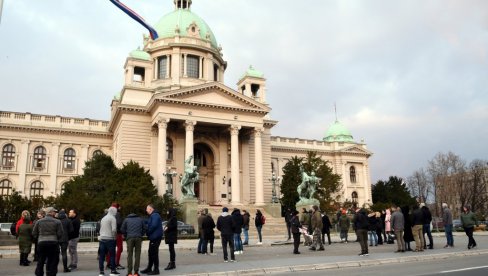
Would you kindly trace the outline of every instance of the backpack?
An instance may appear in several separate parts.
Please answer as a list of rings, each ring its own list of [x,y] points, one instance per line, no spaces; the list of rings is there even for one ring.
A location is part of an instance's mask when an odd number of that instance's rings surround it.
[[[16,222],[13,222],[10,227],[10,231],[11,235],[15,236],[17,235],[16,230]]]
[[[263,225],[266,223],[266,219],[264,215],[261,216],[261,221]]]

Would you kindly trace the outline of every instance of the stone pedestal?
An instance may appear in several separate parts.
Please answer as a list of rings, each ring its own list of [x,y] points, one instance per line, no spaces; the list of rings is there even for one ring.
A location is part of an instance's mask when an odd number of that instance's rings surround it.
[[[198,204],[198,199],[196,198],[182,198],[179,203],[181,204],[182,208],[182,213],[184,222],[193,226],[197,232],[198,226],[197,218]]]
[[[300,212],[301,212],[302,208],[306,208],[306,210],[310,210],[314,204],[315,205],[320,206],[320,202],[316,199],[308,199],[304,200],[300,200],[297,204],[296,202],[296,210]]]
[[[273,217],[277,218],[281,217],[281,204],[277,203],[270,203],[263,206],[262,207],[267,213]]]

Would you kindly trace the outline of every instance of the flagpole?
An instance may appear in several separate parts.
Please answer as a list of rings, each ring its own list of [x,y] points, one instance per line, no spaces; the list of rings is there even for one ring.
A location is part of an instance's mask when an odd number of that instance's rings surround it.
[[[0,24],[1,22],[2,13],[3,7],[3,0],[0,0]]]

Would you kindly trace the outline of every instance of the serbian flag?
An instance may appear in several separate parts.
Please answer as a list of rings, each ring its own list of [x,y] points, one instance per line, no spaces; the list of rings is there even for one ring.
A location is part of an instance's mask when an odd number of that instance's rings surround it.
[[[156,30],[145,22],[145,20],[135,12],[128,7],[124,5],[124,4],[117,0],[110,0],[112,3],[128,15],[135,20],[145,27],[149,32],[152,39],[155,40],[159,37]]]

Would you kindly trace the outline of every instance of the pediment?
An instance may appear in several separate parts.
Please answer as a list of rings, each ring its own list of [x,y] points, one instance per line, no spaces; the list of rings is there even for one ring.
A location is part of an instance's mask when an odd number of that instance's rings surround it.
[[[359,146],[353,145],[355,146],[351,146],[343,150],[343,152],[353,154],[363,154],[369,155],[373,154],[369,151],[365,149],[360,146]]]
[[[266,113],[270,111],[269,107],[253,99],[243,95],[219,83],[214,83],[179,89],[174,91],[158,93],[154,95],[153,100],[155,101],[172,102],[181,104],[200,105],[217,108],[242,110],[243,111],[261,112]]]

